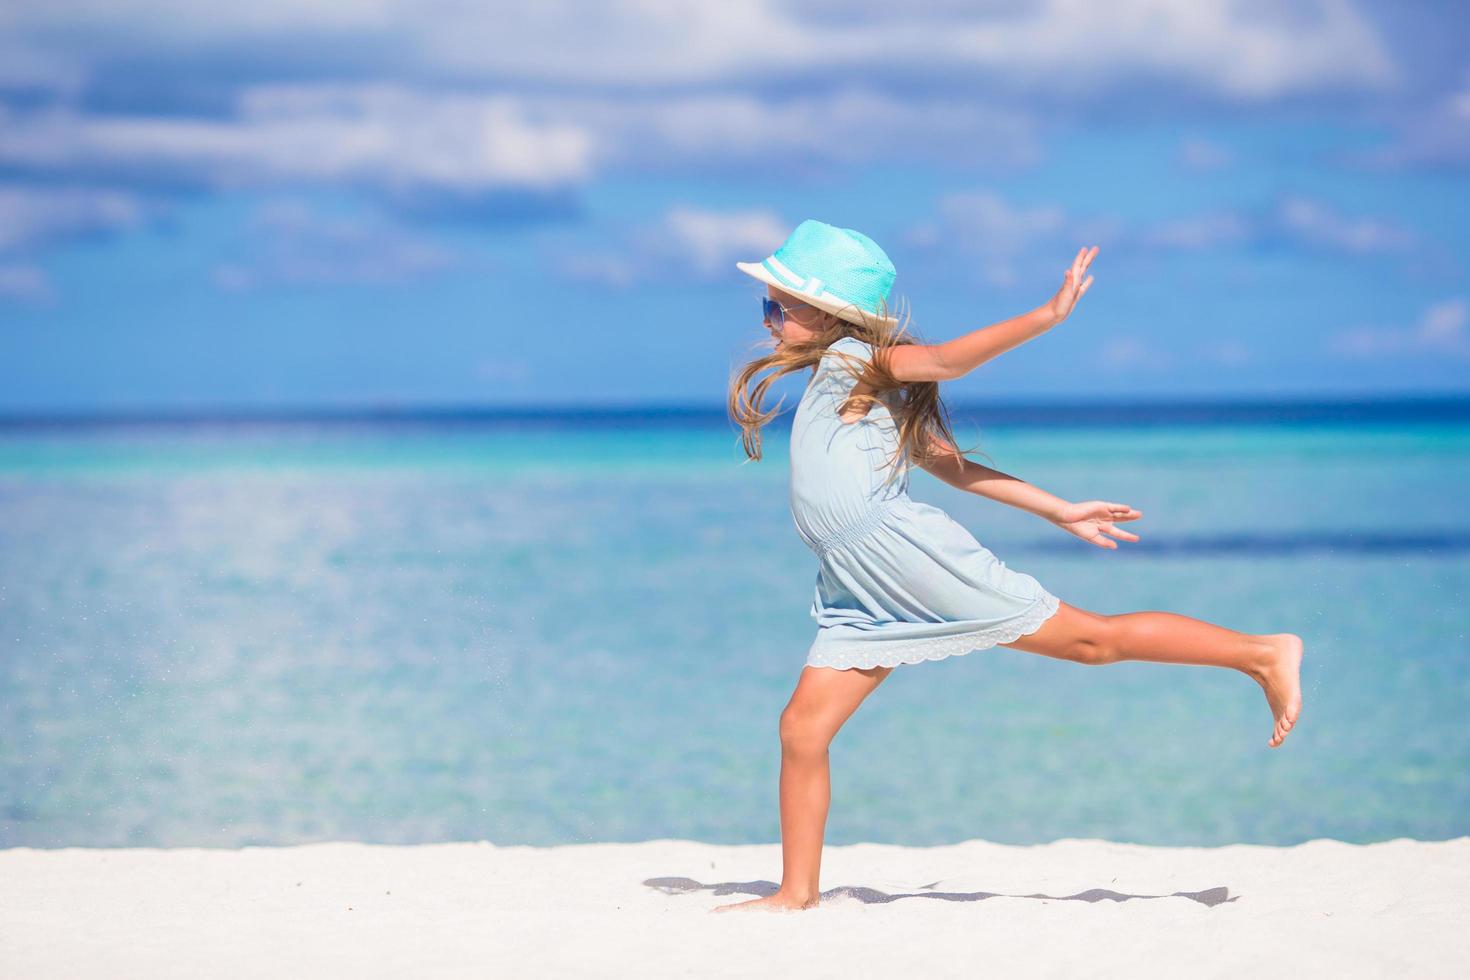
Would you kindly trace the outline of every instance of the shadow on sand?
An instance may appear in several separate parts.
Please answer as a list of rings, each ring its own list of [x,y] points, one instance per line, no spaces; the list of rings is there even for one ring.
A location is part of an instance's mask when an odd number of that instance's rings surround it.
[[[958,902],[974,902],[1000,897],[1039,899],[1045,901],[1121,902],[1136,899],[1185,898],[1209,907],[1239,900],[1239,896],[1231,897],[1226,886],[1218,886],[1199,891],[1178,891],[1168,894],[1146,895],[1123,893],[1103,888],[1095,888],[1069,895],[1021,894],[933,891],[940,884],[936,882],[912,892],[886,893],[872,888],[844,886],[826,890],[821,895],[823,901],[838,898],[851,898],[865,904],[885,904],[904,899],[933,899]],[[779,886],[769,881],[729,882],[706,884],[684,877],[649,878],[642,883],[670,895],[708,891],[717,896],[745,894],[755,897],[766,897],[776,892]]]

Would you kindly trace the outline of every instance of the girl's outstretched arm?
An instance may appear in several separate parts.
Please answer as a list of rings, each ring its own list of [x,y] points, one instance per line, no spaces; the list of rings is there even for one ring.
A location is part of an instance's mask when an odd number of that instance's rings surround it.
[[[943,381],[961,377],[988,361],[1040,335],[1063,321],[1092,283],[1092,276],[1085,273],[1098,251],[1098,247],[1082,248],[1066,272],[1063,284],[1054,297],[1045,304],[1022,315],[985,327],[948,341],[930,345],[901,345],[888,351],[887,367],[901,381]]]
[[[960,454],[954,445],[936,436],[931,436],[931,446],[943,455],[920,466],[944,482],[959,489],[1027,511],[1049,520],[1067,507],[1069,502],[1023,480],[973,461]]]
[[[1103,548],[1116,549],[1117,545],[1105,535],[1128,541],[1139,541],[1139,536],[1115,527],[1115,522],[1137,520],[1143,513],[1127,505],[1099,500],[1072,503],[1018,478],[975,462],[961,455],[954,445],[931,434],[931,447],[944,455],[919,466],[952,486],[1036,514],[1066,531]]]

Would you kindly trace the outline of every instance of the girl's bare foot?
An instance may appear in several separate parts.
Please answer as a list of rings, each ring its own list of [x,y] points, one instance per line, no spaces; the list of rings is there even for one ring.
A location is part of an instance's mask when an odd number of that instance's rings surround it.
[[[805,900],[778,890],[770,896],[719,906],[710,911],[721,912],[736,910],[753,910],[790,912],[816,907],[819,903],[821,896],[815,895]]]
[[[1279,747],[1298,719],[1302,704],[1299,673],[1303,650],[1302,640],[1295,633],[1269,634],[1260,638],[1273,646],[1271,654],[1251,675],[1263,688],[1275,721],[1272,736],[1268,743],[1271,748]]]

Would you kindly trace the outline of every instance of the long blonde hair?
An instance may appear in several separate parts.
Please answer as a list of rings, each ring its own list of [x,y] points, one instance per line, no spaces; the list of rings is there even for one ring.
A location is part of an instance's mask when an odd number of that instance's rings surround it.
[[[898,405],[888,405],[898,430],[898,450],[888,462],[896,475],[900,459],[905,456],[914,463],[925,463],[950,456],[950,452],[935,449],[933,436],[955,446],[960,456],[975,450],[960,450],[936,381],[900,381],[886,368],[886,352],[896,346],[923,343],[910,333],[911,318],[906,308],[898,325],[888,326],[887,303],[882,302],[876,318],[860,310],[857,324],[819,309],[820,319],[811,327],[817,335],[808,342],[785,341],[770,352],[746,363],[731,375],[727,407],[730,416],[740,427],[742,444],[749,461],[762,459],[760,428],[781,413],[781,403],[766,411],[761,404],[776,378],[817,365],[832,345],[844,337],[854,337],[869,344],[873,352],[868,362],[842,351],[833,351],[856,383],[863,380],[876,392],[872,394],[850,394],[836,410],[841,417],[852,407],[862,407],[869,411],[885,392],[899,391]],[[756,376],[770,367],[772,372],[756,381]],[[755,346],[762,347],[772,341],[764,341]]]

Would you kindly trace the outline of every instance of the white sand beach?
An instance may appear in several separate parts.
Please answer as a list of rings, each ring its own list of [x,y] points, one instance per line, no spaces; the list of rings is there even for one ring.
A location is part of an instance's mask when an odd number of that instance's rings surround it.
[[[1071,839],[1026,848],[975,841],[940,847],[828,846],[823,868],[824,905],[805,912],[708,914],[713,907],[772,890],[781,865],[778,845],[723,846],[678,840],[538,847],[463,843],[409,847],[338,843],[238,849],[13,849],[0,851],[0,974],[6,977],[641,976],[1195,976],[1449,977],[1470,974],[1470,836],[1442,842],[1395,840],[1361,846],[1321,838],[1293,847],[1168,848]]]

